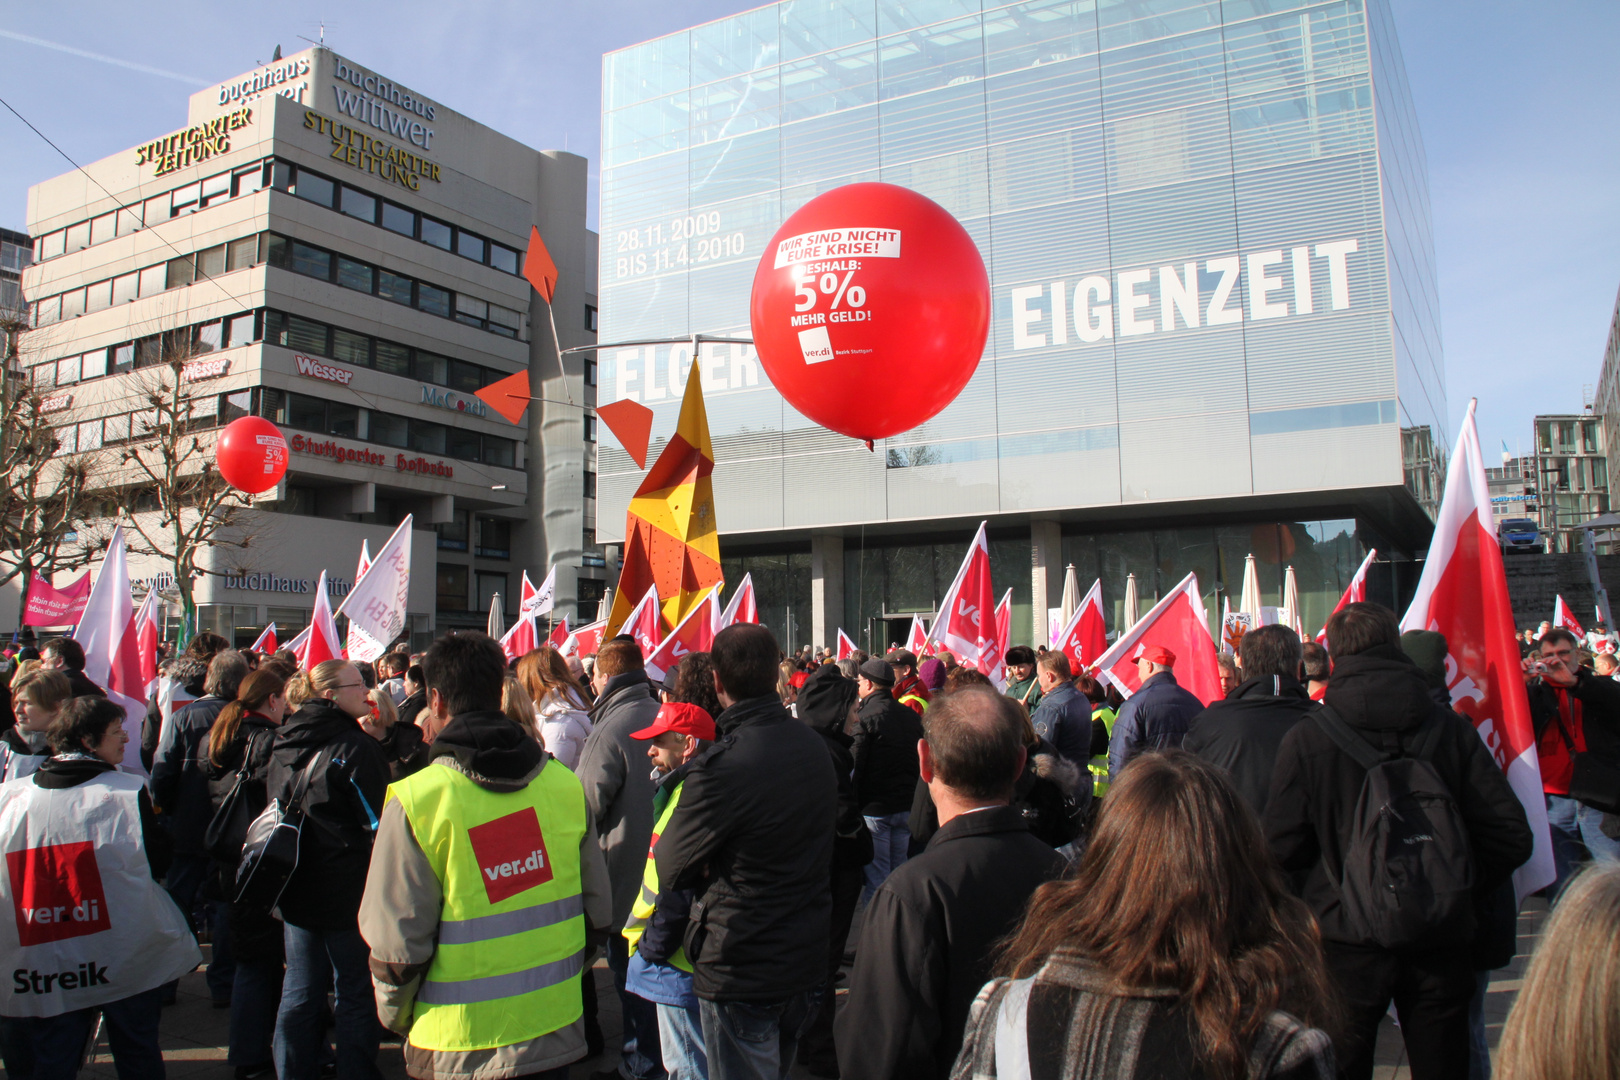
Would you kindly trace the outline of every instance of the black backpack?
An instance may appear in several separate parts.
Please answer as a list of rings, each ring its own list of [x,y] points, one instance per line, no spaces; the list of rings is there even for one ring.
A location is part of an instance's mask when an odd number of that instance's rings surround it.
[[[1345,927],[1360,941],[1391,949],[1414,946],[1435,947],[1465,942],[1472,932],[1474,864],[1468,833],[1458,804],[1431,761],[1444,732],[1442,718],[1432,715],[1420,725],[1408,755],[1385,753],[1368,742],[1325,704],[1312,714],[1320,727],[1349,756],[1367,770],[1349,826],[1339,889]]]

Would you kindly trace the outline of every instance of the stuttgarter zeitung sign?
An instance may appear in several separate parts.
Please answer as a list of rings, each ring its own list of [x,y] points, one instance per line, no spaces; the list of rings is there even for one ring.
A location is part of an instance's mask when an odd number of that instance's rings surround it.
[[[200,163],[217,154],[227,153],[230,149],[230,132],[243,128],[251,122],[252,110],[246,106],[140,146],[136,148],[136,166],[156,162],[154,175],[160,177],[179,169]]]

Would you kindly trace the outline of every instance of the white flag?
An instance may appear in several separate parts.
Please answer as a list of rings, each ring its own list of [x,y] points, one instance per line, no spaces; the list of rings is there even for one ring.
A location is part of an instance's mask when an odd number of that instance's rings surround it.
[[[126,731],[131,737],[125,748],[124,771],[146,774],[140,762],[140,724],[147,707],[139,655],[139,645],[127,563],[126,542],[121,524],[115,528],[105,556],[74,634],[85,653],[84,675],[105,690],[108,698],[126,710]]]
[[[554,608],[556,565],[553,565],[543,583],[530,594],[526,592],[520,605],[519,616],[532,619],[549,612]],[[526,570],[524,571],[524,581],[527,585]]]
[[[410,584],[412,515],[408,515],[380,549],[367,572],[345,598],[337,612],[348,616],[351,628],[358,628],[363,636],[358,639],[367,655],[356,655],[351,645],[349,660],[374,662],[405,629]]]

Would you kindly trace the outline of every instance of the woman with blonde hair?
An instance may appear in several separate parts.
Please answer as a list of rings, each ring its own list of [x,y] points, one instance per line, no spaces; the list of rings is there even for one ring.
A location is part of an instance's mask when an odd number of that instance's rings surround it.
[[[549,754],[572,770],[577,767],[584,744],[592,729],[586,695],[569,668],[567,662],[555,648],[547,646],[529,652],[517,662],[516,674],[534,703],[541,740]]]
[[[1496,1075],[1504,1080],[1609,1080],[1620,1075],[1620,864],[1598,862],[1575,878],[1565,891],[1546,924],[1505,1025],[1497,1055]]]
[[[70,682],[61,672],[37,667],[14,678],[10,688],[11,701],[17,724],[0,734],[0,782],[13,780],[30,775],[50,757],[47,730],[73,696]]]
[[[1021,927],[1003,947],[996,977],[981,990],[972,1008],[952,1079],[1022,1075],[1030,1080],[1173,1077],[1243,1080],[1332,1078],[1335,1064],[1326,1026],[1334,1009],[1321,944],[1310,909],[1288,893],[1253,812],[1220,770],[1181,750],[1142,755],[1121,774],[1099,814],[1093,837],[1072,877],[1042,886],[1033,896]]]
[[[542,741],[533,699],[515,674],[508,673],[504,681],[502,696],[502,712],[538,742]]]

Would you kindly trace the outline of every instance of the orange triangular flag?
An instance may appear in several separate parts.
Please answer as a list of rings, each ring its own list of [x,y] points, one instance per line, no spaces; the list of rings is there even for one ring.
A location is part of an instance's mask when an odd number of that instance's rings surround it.
[[[645,469],[653,414],[652,410],[629,398],[597,407],[597,414],[641,469]]]
[[[528,371],[520,371],[476,391],[476,396],[482,400],[511,423],[518,424],[531,399],[531,392]]]
[[[531,236],[523,267],[523,275],[549,304],[553,301],[558,275],[558,270],[549,253],[541,237],[537,227],[531,226]]]

